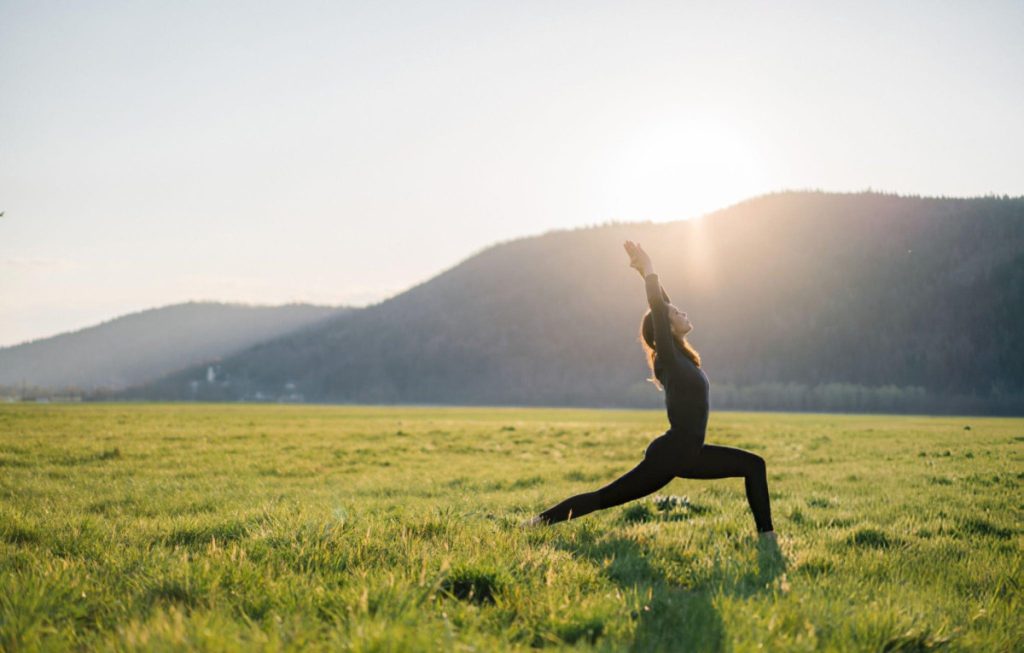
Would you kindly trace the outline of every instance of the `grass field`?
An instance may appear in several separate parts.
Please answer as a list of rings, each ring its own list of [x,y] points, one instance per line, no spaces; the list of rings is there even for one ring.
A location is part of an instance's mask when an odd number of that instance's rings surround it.
[[[663,411],[200,405],[0,405],[0,649],[474,651],[549,649],[667,651],[1024,651],[1024,526],[1024,419],[712,412],[707,441],[751,449],[766,458],[781,555],[759,546],[740,479],[701,481],[677,479],[653,497],[545,528],[521,530],[518,522],[566,497],[604,484],[638,463],[648,442],[667,428]]]

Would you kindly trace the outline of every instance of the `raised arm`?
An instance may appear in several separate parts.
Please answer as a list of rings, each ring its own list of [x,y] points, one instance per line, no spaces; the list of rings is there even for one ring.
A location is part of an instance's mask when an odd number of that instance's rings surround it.
[[[669,321],[667,304],[670,303],[656,273],[650,271],[644,278],[646,292],[649,305],[651,309],[655,341],[655,349],[660,359],[667,363],[675,354],[675,344]]]
[[[664,289],[663,284],[661,287],[660,285],[661,291],[661,295],[665,304],[667,304],[671,303],[671,301],[668,296]]]
[[[651,309],[655,340],[655,348],[659,355],[659,359],[666,363],[675,358],[675,345],[670,325],[667,306],[671,301],[661,285],[650,258],[640,245],[632,241],[626,241],[624,246],[630,257],[630,266],[637,270],[644,278],[646,292],[649,305]],[[669,369],[672,365],[666,365],[664,369]]]
[[[652,311],[667,311],[667,305],[671,302],[660,283],[659,276],[652,270],[648,270],[644,276],[645,288],[648,300],[648,304]]]

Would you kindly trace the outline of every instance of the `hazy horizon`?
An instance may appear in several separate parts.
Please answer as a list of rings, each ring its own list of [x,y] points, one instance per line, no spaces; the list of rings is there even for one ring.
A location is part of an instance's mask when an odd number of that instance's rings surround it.
[[[794,189],[959,197],[1024,194],[1024,39],[1024,5],[1007,1],[943,7],[923,2],[856,5],[839,12],[807,1],[780,8],[740,2],[704,7],[651,3],[612,4],[418,5],[124,5],[101,1],[88,6],[0,5],[0,78],[6,91],[0,119],[0,347],[83,327],[136,311],[189,300],[365,306],[412,287],[497,241],[607,222],[686,220],[765,193]]]

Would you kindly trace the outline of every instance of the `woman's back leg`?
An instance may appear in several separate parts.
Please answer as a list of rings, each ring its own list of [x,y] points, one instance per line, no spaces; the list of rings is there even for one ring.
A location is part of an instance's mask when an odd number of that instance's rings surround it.
[[[674,473],[667,471],[648,458],[644,458],[640,463],[620,477],[595,491],[576,495],[565,500],[541,513],[540,518],[548,524],[580,517],[596,510],[612,507],[648,495],[666,485],[675,477]]]

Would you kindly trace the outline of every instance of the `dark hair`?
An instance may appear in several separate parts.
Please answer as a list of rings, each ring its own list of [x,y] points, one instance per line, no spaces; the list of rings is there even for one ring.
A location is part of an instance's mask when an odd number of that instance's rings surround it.
[[[652,375],[648,380],[661,390],[662,387],[655,374],[656,350],[652,313],[649,309],[642,318],[640,328],[640,340],[644,349]],[[673,334],[673,338],[683,352],[698,368],[702,365],[699,353],[691,346],[684,336],[680,337]]]

